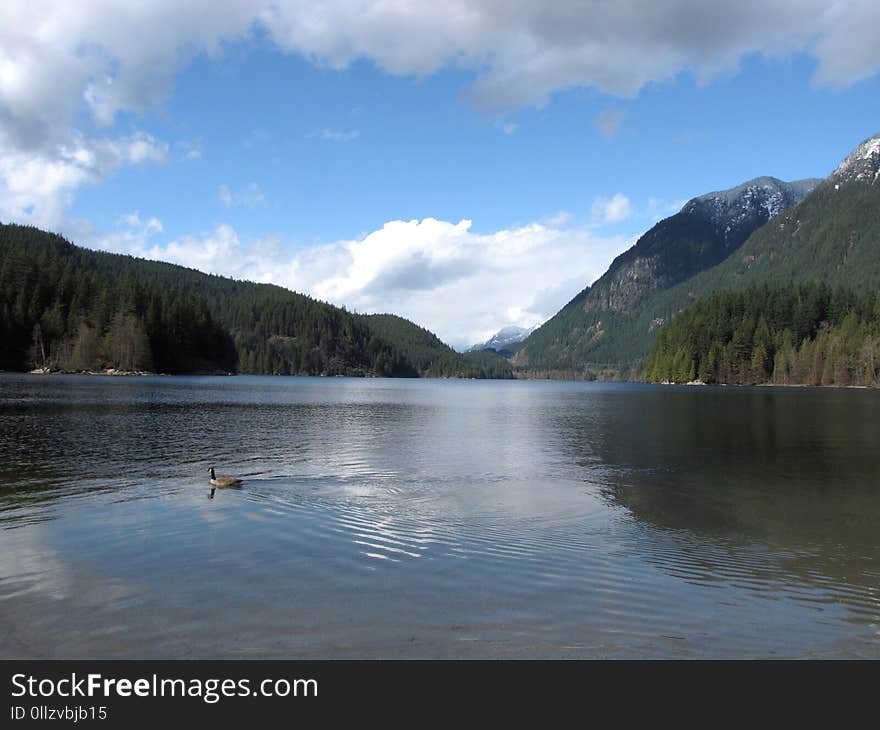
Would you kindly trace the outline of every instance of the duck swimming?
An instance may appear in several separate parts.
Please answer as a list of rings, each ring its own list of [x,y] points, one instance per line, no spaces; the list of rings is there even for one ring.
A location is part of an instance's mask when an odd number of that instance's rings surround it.
[[[228,476],[216,476],[215,472],[213,465],[209,470],[210,476],[210,483],[213,488],[226,488],[239,486],[242,482],[242,480],[236,477]]]

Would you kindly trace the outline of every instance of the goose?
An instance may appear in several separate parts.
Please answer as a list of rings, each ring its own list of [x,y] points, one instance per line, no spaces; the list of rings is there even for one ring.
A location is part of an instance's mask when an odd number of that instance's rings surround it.
[[[210,474],[210,483],[213,488],[226,488],[239,486],[242,482],[242,480],[238,478],[230,476],[216,476],[215,472],[213,465],[209,470]]]

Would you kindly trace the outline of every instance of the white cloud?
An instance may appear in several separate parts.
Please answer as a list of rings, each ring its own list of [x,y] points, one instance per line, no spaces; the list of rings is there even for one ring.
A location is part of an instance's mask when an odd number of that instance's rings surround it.
[[[120,136],[109,131],[119,111],[140,112],[164,100],[180,64],[197,50],[212,51],[231,31],[240,35],[254,17],[252,3],[226,3],[220,13],[215,3],[203,0],[185,3],[160,2],[141,4],[111,0],[89,0],[62,4],[51,0],[8,0],[0,5],[0,218],[58,229],[67,225],[66,212],[78,187],[101,181],[122,166],[167,159],[168,146],[142,132]],[[83,132],[78,122],[84,111],[105,131],[93,137]]]
[[[121,216],[121,222],[134,231],[141,231],[146,236],[152,236],[163,232],[164,228],[160,220],[155,217],[151,217],[146,220],[142,220],[138,210]]]
[[[154,244],[150,241],[165,232],[161,221],[153,216],[142,218],[139,211],[132,211],[119,217],[112,232],[97,232],[90,221],[84,220],[69,222],[62,227],[62,233],[75,243],[94,249],[112,252],[125,253],[145,258],[156,258],[149,256],[149,250]]]
[[[686,70],[703,80],[734,70],[742,57],[755,54],[777,57],[803,53],[816,59],[815,84],[841,88],[877,73],[880,66],[876,30],[880,22],[880,4],[873,0],[741,0],[735,3],[708,3],[703,0],[671,0],[661,3],[638,0],[562,0],[550,4],[483,0],[370,2],[363,0],[157,0],[143,4],[122,0],[80,0],[66,4],[50,0],[8,0],[0,5],[0,157],[5,158],[0,175],[0,216],[42,224],[59,219],[79,185],[97,180],[121,165],[155,159],[156,141],[132,141],[114,165],[94,167],[76,154],[93,152],[117,136],[110,131],[121,112],[139,113],[165,102],[176,74],[195,54],[218,54],[226,42],[267,38],[280,51],[301,55],[320,65],[338,69],[365,58],[391,74],[421,76],[448,66],[472,70],[476,78],[465,94],[478,107],[500,111],[544,103],[555,91],[585,86],[619,96],[632,96],[648,83],[665,81]],[[105,133],[92,139],[79,122],[85,112]],[[24,170],[33,187],[15,180],[10,168]]]
[[[391,312],[405,316],[437,333],[443,339],[456,347],[474,343],[510,323],[530,327],[552,316],[572,296],[603,273],[611,259],[632,243],[622,236],[599,237],[584,229],[566,229],[538,223],[486,233],[474,233],[468,219],[455,223],[429,218],[406,221],[391,221],[362,238],[314,246],[289,254],[278,239],[262,239],[248,244],[242,243],[233,227],[224,224],[202,234],[181,237],[164,244],[154,243],[149,223],[134,214],[126,221],[134,226],[111,235],[84,241],[93,247],[173,262],[207,272],[267,283],[275,283],[361,312]]]
[[[249,208],[268,207],[268,202],[264,193],[256,182],[251,182],[243,189],[235,192],[225,185],[221,185],[218,189],[218,200],[228,207],[240,207]]]
[[[431,2],[363,2],[358,0],[276,1],[260,17],[278,46],[334,68],[342,68],[358,58],[368,58],[393,74],[425,75],[445,66],[471,67],[481,72],[468,96],[480,106],[501,110],[542,103],[556,90],[587,85],[612,94],[631,97],[649,82],[666,80],[686,69],[705,79],[732,68],[747,54],[779,55],[804,52],[818,58],[817,81],[824,84],[846,84],[875,73],[880,64],[873,36],[880,11],[874,0],[839,3],[822,0],[745,0],[735,3],[707,3],[702,0],[671,0],[661,3],[638,0],[588,0],[547,3],[503,2],[496,0],[452,0],[439,4]]]
[[[632,216],[633,212],[632,204],[629,198],[621,193],[616,193],[612,198],[600,197],[595,200],[592,207],[592,217],[595,222],[603,224],[607,224],[618,223],[626,220]]]
[[[212,273],[224,273],[233,274],[255,261],[243,251],[236,232],[231,226],[223,224],[217,226],[211,233],[199,236],[186,236],[172,241],[165,246],[155,245],[146,252],[146,257],[176,262],[189,267]]]
[[[167,159],[168,151],[167,145],[142,132],[127,137],[111,139],[88,139],[72,134],[65,142],[44,150],[20,150],[0,137],[0,219],[13,220],[56,230],[64,224],[66,210],[76,189],[84,184],[99,182],[124,165],[152,162],[162,163]]]
[[[570,213],[566,211],[560,211],[555,214],[542,219],[542,223],[552,228],[563,228],[573,221]]]

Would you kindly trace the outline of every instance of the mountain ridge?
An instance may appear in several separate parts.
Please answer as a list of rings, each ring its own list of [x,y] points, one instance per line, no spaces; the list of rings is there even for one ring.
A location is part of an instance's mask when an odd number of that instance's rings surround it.
[[[880,131],[865,140],[852,151],[837,167],[830,177],[837,184],[853,180],[860,180],[874,182],[880,177]]]
[[[741,246],[754,231],[785,210],[798,203],[822,181],[814,178],[788,182],[766,176],[747,181],[729,189],[703,194],[688,201],[679,212],[657,223],[637,240],[636,244],[613,260],[606,273],[573,298],[563,309],[526,339],[512,359],[516,365],[526,368],[570,370],[591,362],[614,363],[619,351],[626,360],[639,351],[638,338],[627,331],[629,317],[646,299],[720,263]],[[617,338],[628,341],[614,346]]]
[[[464,352],[472,352],[482,350],[490,349],[498,351],[505,349],[509,346],[520,342],[530,335],[539,325],[530,328],[526,328],[515,325],[509,325],[500,329],[485,341],[472,345],[465,349]]]

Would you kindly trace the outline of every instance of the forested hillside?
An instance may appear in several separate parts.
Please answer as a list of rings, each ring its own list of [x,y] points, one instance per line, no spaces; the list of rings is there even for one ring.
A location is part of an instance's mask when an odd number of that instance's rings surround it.
[[[157,370],[165,372],[228,371],[236,368],[237,357],[234,342],[228,331],[216,322],[204,294],[181,285],[171,268],[142,261],[143,268],[136,267],[132,258],[93,253],[73,246],[61,238],[29,227],[7,225],[0,227],[0,368],[16,370],[39,368],[82,370],[104,367],[114,367],[127,370]]]
[[[371,315],[360,315],[361,319],[376,336],[392,344],[419,374],[435,377],[512,378],[512,367],[505,359],[491,354],[484,356],[457,353],[431,332],[399,316],[390,314],[375,314]]]
[[[744,288],[764,282],[779,284],[820,281],[865,292],[880,290],[880,136],[874,136],[856,147],[828,179],[812,188],[813,181],[801,181],[789,196],[779,197],[769,209],[752,184],[732,190],[699,198],[691,203],[715,199],[730,204],[725,208],[713,204],[709,210],[723,212],[720,222],[741,210],[750,213],[742,220],[756,224],[762,220],[754,211],[756,201],[771,215],[767,223],[755,225],[745,242],[733,240],[724,258],[701,271],[692,270],[677,282],[668,276],[663,286],[655,286],[657,265],[681,272],[674,261],[711,262],[701,251],[698,241],[703,239],[715,257],[722,229],[706,226],[706,206],[685,206],[681,213],[660,223],[616,262],[594,286],[583,291],[555,316],[526,340],[524,349],[513,360],[530,373],[538,370],[587,372],[604,370],[618,377],[638,377],[657,335],[686,307],[717,292]],[[797,196],[813,188],[802,200]]]
[[[635,245],[614,260],[606,273],[591,286],[583,290],[557,314],[527,338],[512,361],[531,372],[542,371],[562,373],[613,370],[625,376],[633,365],[647,354],[658,322],[644,314],[651,310],[653,300],[664,291],[723,261],[741,246],[753,232],[769,220],[803,199],[820,181],[812,179],[787,183],[769,176],[749,181],[729,190],[714,192],[692,199],[676,214],[659,222],[641,237]]]
[[[743,288],[762,283],[782,284],[816,281],[869,293],[880,291],[880,138],[875,137],[863,143],[844,161],[833,174],[798,205],[755,232],[742,247],[720,264],[656,296],[635,318],[638,329],[647,330],[671,322],[683,308],[716,292]]]
[[[476,373],[467,377],[476,377],[496,379],[510,379],[515,378],[514,370],[508,359],[492,349],[466,352],[461,356],[466,364],[465,372]]]
[[[724,286],[736,285],[741,286],[768,281],[790,281],[815,279],[861,288],[880,287],[880,183],[859,181],[837,182],[833,177],[812,193],[803,203],[756,232],[737,253],[718,266],[693,278],[679,289],[694,298]]]
[[[880,297],[877,292],[857,293],[850,288],[813,283],[753,286],[741,291],[717,293],[685,310],[660,332],[646,366],[645,378],[651,381],[689,382],[698,379],[706,383],[749,384],[765,383],[821,385],[880,385]]]
[[[276,286],[237,281],[169,264],[82,249],[55,235],[30,227],[0,225],[0,369],[21,370],[36,368],[77,371],[110,368],[178,373],[240,372],[244,373],[409,376],[442,374],[481,377],[485,370],[457,357],[429,363],[403,334],[409,328],[434,336],[400,318],[397,328],[385,327],[381,319],[372,320]],[[401,348],[385,338],[402,335]],[[441,343],[440,354],[454,353]]]

